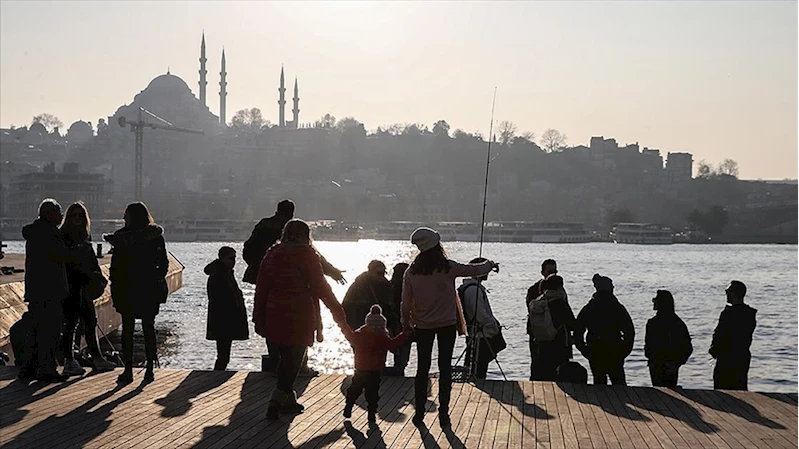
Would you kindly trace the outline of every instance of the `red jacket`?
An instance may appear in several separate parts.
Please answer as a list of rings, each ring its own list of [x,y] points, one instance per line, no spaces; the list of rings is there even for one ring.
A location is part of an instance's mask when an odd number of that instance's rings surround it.
[[[344,312],[324,277],[319,257],[312,247],[308,245],[281,244],[272,247],[262,261],[258,273],[254,303],[253,321],[257,333],[265,338],[272,344],[312,347],[320,299],[330,309],[336,322],[344,322]]]
[[[345,336],[350,342],[353,348],[355,359],[355,369],[365,371],[382,371],[385,364],[387,352],[395,349],[406,343],[410,335],[404,332],[392,339],[387,333],[383,333],[367,326],[363,326],[353,332],[348,325],[342,324],[342,330]]]

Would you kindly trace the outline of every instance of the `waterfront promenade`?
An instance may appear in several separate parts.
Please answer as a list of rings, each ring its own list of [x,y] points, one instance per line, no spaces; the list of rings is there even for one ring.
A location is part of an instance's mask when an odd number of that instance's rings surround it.
[[[306,413],[271,423],[265,419],[266,404],[276,379],[260,372],[157,370],[155,383],[141,386],[143,370],[136,369],[134,383],[120,388],[115,383],[117,372],[74,378],[63,384],[25,383],[15,379],[17,368],[0,366],[0,448],[55,448],[76,447],[99,448],[231,448],[235,447],[280,448],[339,448],[350,447],[406,449],[446,447],[489,448],[766,448],[797,447],[797,398],[795,394],[688,390],[642,387],[605,387],[521,381],[485,381],[474,384],[454,384],[452,396],[452,431],[443,432],[438,423],[433,401],[429,401],[424,429],[412,425],[413,378],[386,377],[382,385],[378,429],[369,430],[363,403],[354,410],[351,424],[342,418],[343,392],[349,382],[348,376],[334,375],[298,379],[297,385]],[[437,380],[431,379],[430,400],[437,398]]]

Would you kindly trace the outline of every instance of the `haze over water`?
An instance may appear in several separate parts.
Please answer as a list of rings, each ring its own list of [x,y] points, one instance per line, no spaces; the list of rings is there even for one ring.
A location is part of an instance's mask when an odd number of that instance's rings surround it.
[[[713,330],[725,303],[724,290],[732,278],[742,280],[749,288],[746,302],[758,310],[752,352],[753,356],[749,379],[749,390],[797,392],[797,245],[690,245],[646,246],[599,243],[565,245],[487,243],[482,254],[501,263],[501,271],[486,283],[495,315],[506,328],[504,332],[509,347],[499,355],[500,364],[509,379],[526,379],[529,375],[529,350],[525,329],[526,311],[523,304],[526,289],[539,277],[540,261],[552,257],[558,261],[560,274],[564,277],[570,303],[576,315],[593,293],[591,277],[596,271],[612,278],[616,287],[615,293],[631,314],[636,328],[635,347],[625,366],[629,385],[651,385],[643,351],[646,320],[653,315],[651,299],[657,289],[669,289],[674,294],[678,313],[686,323],[693,338],[694,354],[680,373],[680,385],[689,388],[712,388],[713,359],[707,354]],[[168,343],[175,345],[172,353],[161,356],[162,367],[211,370],[215,355],[214,342],[205,340],[206,300],[204,266],[214,258],[221,243],[168,243],[168,248],[186,265],[183,289],[171,296],[156,320],[156,325],[174,332]],[[415,250],[408,242],[361,241],[355,242],[318,242],[317,247],[333,263],[343,270],[350,283],[374,257],[383,260],[390,269],[395,263],[410,260]],[[309,353],[311,366],[327,373],[351,373],[353,369],[352,351],[324,307],[326,342],[314,346]],[[263,341],[254,331],[250,322],[250,341],[234,343],[230,369],[260,370],[260,355],[266,352]],[[464,263],[478,254],[478,243],[444,243],[451,257]],[[254,289],[248,283],[242,285],[251,318]],[[340,302],[348,287],[332,283],[334,291]],[[406,375],[415,374],[415,345]],[[494,363],[489,367],[489,378],[502,378]],[[240,259],[235,270],[239,282],[245,266]],[[461,354],[463,339],[459,338],[455,354]],[[578,361],[587,367],[587,362],[574,350]],[[240,252],[241,243],[233,243],[234,247]]]

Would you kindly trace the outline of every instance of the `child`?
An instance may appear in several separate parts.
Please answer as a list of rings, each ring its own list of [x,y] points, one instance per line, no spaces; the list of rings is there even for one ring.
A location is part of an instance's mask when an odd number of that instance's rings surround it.
[[[379,399],[378,394],[383,369],[385,364],[387,352],[403,346],[407,342],[409,334],[404,332],[394,338],[389,337],[386,320],[379,305],[374,304],[365,320],[365,325],[353,332],[347,324],[342,324],[342,329],[346,337],[350,341],[355,355],[355,373],[351,384],[347,392],[343,416],[347,419],[351,418],[353,405],[364,389],[368,405],[368,419],[370,424],[376,424],[376,413]]]
[[[244,303],[243,295],[235,279],[233,269],[236,262],[236,252],[233,248],[225,246],[219,249],[218,258],[206,266],[204,271],[209,277],[207,282],[208,310],[206,340],[216,340],[217,352],[217,359],[214,366],[214,370],[225,370],[230,359],[232,340],[245,340],[249,338],[247,318],[247,313]]]

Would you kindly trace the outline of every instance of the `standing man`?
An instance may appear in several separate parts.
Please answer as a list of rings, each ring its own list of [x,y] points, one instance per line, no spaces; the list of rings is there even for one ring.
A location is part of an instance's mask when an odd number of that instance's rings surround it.
[[[55,354],[58,345],[63,318],[62,301],[70,295],[65,263],[70,260],[69,251],[58,229],[63,217],[60,204],[56,200],[47,198],[39,205],[39,218],[23,228],[22,234],[26,242],[25,275],[25,300],[32,318],[32,328],[25,341],[24,359],[18,377],[27,380],[35,379],[47,382],[63,382],[67,377],[57,373]]]
[[[745,285],[742,281],[733,280],[725,291],[728,304],[721,313],[717,327],[715,328],[709,353],[716,361],[713,377],[714,381],[714,389],[748,390],[748,371],[750,366],[751,356],[750,349],[753,333],[756,327],[756,316],[757,310],[744,303],[744,299],[747,290]]]
[[[531,302],[540,296],[543,292],[541,286],[542,282],[549,276],[553,274],[557,274],[557,262],[553,259],[547,259],[542,262],[541,269],[542,278],[532,285],[528,290],[526,297],[526,304],[525,311],[529,310]],[[527,328],[527,332],[529,340],[530,360],[531,360],[530,369],[530,381],[534,380],[535,366],[536,343],[533,335],[530,321],[528,315]]]
[[[501,325],[494,315],[487,296],[488,290],[481,284],[488,279],[488,274],[466,278],[462,281],[462,285],[457,290],[462,302],[462,307],[468,331],[466,339],[467,348],[465,365],[471,369],[474,365],[474,374],[476,379],[486,379],[489,363],[496,358],[498,352],[504,350],[504,345],[500,343],[501,335]],[[486,258],[478,257],[468,263],[475,264],[486,262]],[[476,355],[476,360],[473,360],[472,354]]]
[[[261,219],[255,227],[243,247],[242,256],[247,264],[247,268],[242,280],[251,284],[256,284],[260,264],[269,248],[280,239],[284,225],[294,217],[295,205],[291,200],[286,199],[279,202],[275,214],[270,217]],[[332,278],[341,284],[347,283],[341,271],[328,262],[323,256],[319,255],[324,274]]]

